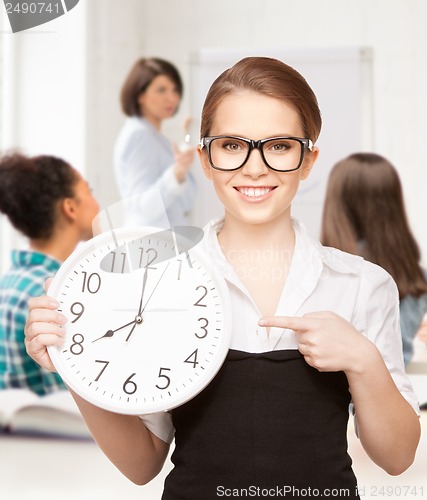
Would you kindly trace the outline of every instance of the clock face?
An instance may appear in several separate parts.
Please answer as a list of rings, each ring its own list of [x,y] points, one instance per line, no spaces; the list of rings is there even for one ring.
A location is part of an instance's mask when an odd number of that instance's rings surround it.
[[[230,336],[230,324],[228,291],[224,280],[212,274],[208,261],[198,247],[192,248],[170,231],[159,231],[152,228],[139,228],[134,230],[124,229],[99,235],[77,249],[61,267],[54,279],[48,293],[61,303],[59,310],[68,318],[64,344],[60,347],[49,347],[49,353],[56,368],[66,384],[86,400],[107,410],[129,414],[142,414],[171,409],[194,397],[207,385],[220,368],[228,351]]]

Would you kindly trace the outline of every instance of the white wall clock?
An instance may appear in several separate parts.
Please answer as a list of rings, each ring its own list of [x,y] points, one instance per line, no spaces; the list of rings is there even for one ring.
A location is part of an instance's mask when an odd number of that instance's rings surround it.
[[[60,310],[68,319],[64,344],[60,347],[49,347],[49,353],[56,369],[68,386],[89,402],[111,411],[128,414],[142,414],[171,409],[191,399],[207,385],[221,367],[229,348],[231,322],[228,289],[223,278],[213,275],[209,260],[195,243],[169,230],[159,230],[148,228],[121,229],[99,235],[82,245],[64,262],[49,288],[49,294],[61,302]]]

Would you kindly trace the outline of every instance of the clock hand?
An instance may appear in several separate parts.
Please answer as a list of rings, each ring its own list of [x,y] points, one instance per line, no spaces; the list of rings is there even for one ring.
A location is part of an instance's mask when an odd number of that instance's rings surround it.
[[[164,270],[162,274],[156,284],[151,294],[147,300],[144,306],[140,312],[140,315],[142,315],[155,291],[163,277],[165,273],[171,262],[172,261],[169,261]]]
[[[92,343],[97,341],[103,338],[112,337],[117,331],[121,330],[126,327],[133,324],[135,325],[137,324],[137,320],[136,319],[126,324],[121,326],[118,328],[114,330],[109,330],[102,336],[92,341]]]
[[[139,317],[142,313],[142,304],[145,290],[147,281],[147,267],[145,267],[145,270],[143,280],[141,296],[138,313]]]
[[[142,317],[142,305],[146,286],[147,280],[147,267],[145,267],[142,285],[141,297],[139,306],[138,313],[135,319],[135,323],[133,327],[129,333],[126,339],[126,343],[129,340],[137,324],[141,324],[143,320]]]
[[[111,337],[118,331],[124,328],[133,324],[132,328],[126,339],[126,341],[129,339],[135,328],[137,324],[141,323],[142,321],[141,315],[142,305],[145,289],[147,281],[147,268],[145,268],[140,302],[138,314],[136,318],[132,321],[114,330],[109,330],[102,336],[92,341],[92,343],[97,341],[103,338]]]
[[[155,308],[151,309],[148,309],[147,312],[187,312],[190,310],[187,308]]]
[[[126,341],[128,341],[132,334],[135,328],[138,323],[136,320],[135,323],[132,328],[126,339]]]
[[[163,277],[167,269],[170,264],[170,261],[169,261],[151,293],[144,306],[142,308],[142,304],[145,287],[146,284],[147,268],[145,268],[145,271],[143,283],[142,295],[140,303],[140,308],[137,316],[135,320],[136,322],[135,326],[132,328],[126,339],[126,341],[128,341],[132,334],[134,330],[137,323],[139,324],[143,321],[142,317],[142,313],[143,313],[147,305]]]
[[[171,308],[167,307],[169,308],[158,308],[146,309],[145,312],[186,312],[190,310],[187,308]],[[113,311],[126,312],[131,312],[131,314],[134,310],[135,309],[121,308],[116,308],[118,309],[113,309]]]

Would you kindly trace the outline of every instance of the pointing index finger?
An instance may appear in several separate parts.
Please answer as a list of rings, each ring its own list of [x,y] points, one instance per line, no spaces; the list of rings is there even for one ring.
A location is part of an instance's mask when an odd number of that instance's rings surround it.
[[[258,323],[260,326],[269,327],[287,328],[299,332],[303,332],[308,330],[312,323],[312,319],[303,317],[279,316],[267,316],[261,318]]]

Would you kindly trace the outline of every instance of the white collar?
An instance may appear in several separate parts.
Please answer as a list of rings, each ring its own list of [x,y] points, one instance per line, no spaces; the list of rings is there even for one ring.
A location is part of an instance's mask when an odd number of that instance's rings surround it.
[[[309,235],[303,223],[292,216],[291,220],[295,235],[295,246],[291,264],[283,293],[287,298],[289,310],[296,310],[301,303],[310,295],[315,288],[325,267],[341,274],[358,274],[363,262],[363,258],[345,253],[333,248],[323,246],[315,239]],[[247,293],[245,288],[237,276],[232,266],[226,259],[219,244],[217,236],[224,223],[224,217],[210,221],[205,227],[205,248],[216,269],[230,282]]]

